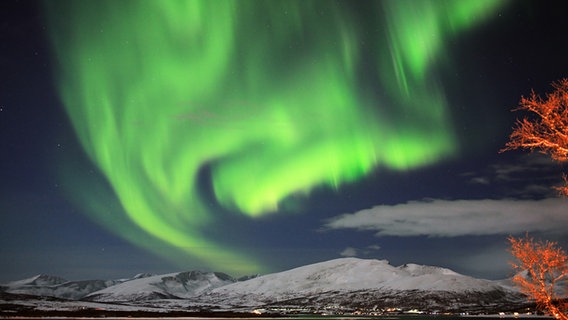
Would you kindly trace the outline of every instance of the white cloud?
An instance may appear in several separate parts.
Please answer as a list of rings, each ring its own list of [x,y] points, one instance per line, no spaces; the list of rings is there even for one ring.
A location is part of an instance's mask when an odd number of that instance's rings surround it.
[[[521,156],[515,163],[502,163],[491,165],[491,167],[497,180],[512,181],[518,181],[525,178],[527,174],[532,176],[530,177],[534,180],[534,174],[538,174],[540,179],[547,180],[558,176],[559,167],[557,162],[550,159],[550,157],[541,153],[533,152]]]
[[[490,180],[488,178],[484,177],[475,177],[470,180],[470,183],[475,184],[488,185],[490,184]]]
[[[351,247],[346,247],[340,254],[341,256],[346,257],[353,257],[357,256],[357,251],[356,249]]]
[[[506,197],[523,198],[527,199],[532,198],[553,197],[559,194],[552,186],[561,185],[562,169],[558,162],[551,160],[549,156],[540,153],[532,152],[510,160],[504,159],[496,163],[494,163],[479,171],[473,172],[465,172],[459,175],[467,179],[468,184],[479,187],[492,186],[497,193],[502,194]]]
[[[511,199],[493,200],[489,199],[477,200],[432,200],[416,201],[395,205],[382,205],[349,214],[345,214],[331,218],[324,225],[324,229],[351,229],[376,231],[377,236],[416,236],[423,235],[439,237],[450,237],[470,235],[482,235],[513,234],[538,231],[545,232],[564,232],[568,226],[568,200],[561,198],[548,198],[541,200],[519,200]]]
[[[380,245],[376,244],[372,244],[374,245],[369,245],[367,248],[371,250],[379,250],[381,249]]]

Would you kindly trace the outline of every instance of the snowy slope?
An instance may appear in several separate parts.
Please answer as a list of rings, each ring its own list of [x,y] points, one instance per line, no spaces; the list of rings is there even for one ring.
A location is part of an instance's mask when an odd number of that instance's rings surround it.
[[[384,261],[374,260],[364,260],[353,258],[343,258],[300,267],[286,271],[262,276],[243,282],[236,283],[222,287],[212,291],[213,294],[224,295],[253,295],[258,296],[301,295],[308,293],[314,293],[337,290],[359,290],[371,288],[375,288],[392,279],[400,277],[401,271]]]
[[[435,291],[460,292],[474,291],[477,292],[484,292],[502,289],[504,288],[497,283],[493,281],[474,278],[457,273],[449,269],[437,267],[416,265],[417,264],[406,264],[397,268],[403,272],[401,277],[394,279],[385,283],[384,287],[390,288],[396,290],[412,290]]]
[[[128,281],[92,293],[85,297],[84,300],[95,301],[130,301],[175,298],[190,298],[219,287],[236,282],[233,278],[223,273],[215,272],[209,272],[192,271],[188,272],[174,273],[169,274],[152,276]]]
[[[10,287],[34,286],[45,286],[56,285],[68,282],[68,280],[60,277],[42,274],[25,279],[11,282],[4,285]]]
[[[73,300],[77,300],[82,298],[90,293],[103,289],[121,282],[114,280],[95,280],[73,281],[68,281],[62,278],[48,275],[39,275],[26,279],[12,282],[2,285],[3,291],[14,294],[19,294],[54,297]]]
[[[366,295],[383,296],[387,294],[391,296],[408,297],[409,292],[425,292],[429,293],[436,292],[443,296],[473,296],[473,294],[496,293],[504,295],[510,290],[493,281],[477,279],[459,274],[448,269],[411,264],[395,267],[383,260],[366,260],[354,258],[343,258],[305,266],[282,272],[263,276],[253,279],[224,286],[213,290],[209,293],[200,297],[202,301],[211,303],[254,306],[292,301],[297,305],[302,301],[324,301],[328,297],[335,297],[326,300],[340,301],[340,297],[356,294]]]

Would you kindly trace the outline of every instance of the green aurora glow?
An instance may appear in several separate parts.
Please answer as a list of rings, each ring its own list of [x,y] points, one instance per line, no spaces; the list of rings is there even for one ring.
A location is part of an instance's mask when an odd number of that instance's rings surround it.
[[[221,222],[202,196],[198,182],[200,173],[207,167],[216,201],[227,209],[254,217],[276,212],[285,198],[297,193],[305,193],[322,184],[337,189],[341,184],[355,181],[380,167],[395,170],[405,170],[434,163],[457,152],[448,106],[435,68],[450,59],[444,56],[444,41],[485,18],[505,2],[485,0],[428,1],[408,0],[373,2],[376,17],[370,22],[362,23],[361,12],[349,2],[303,1],[47,1],[49,28],[57,62],[58,85],[61,98],[84,150],[106,177],[128,220],[143,232],[124,235],[123,218],[101,220],[96,203],[109,200],[81,196],[87,211],[116,233],[143,247],[156,248],[150,244],[156,241],[170,245],[178,256],[182,252],[211,266],[224,265],[223,269],[239,273],[256,272],[264,266],[254,258],[207,237],[207,229]]]

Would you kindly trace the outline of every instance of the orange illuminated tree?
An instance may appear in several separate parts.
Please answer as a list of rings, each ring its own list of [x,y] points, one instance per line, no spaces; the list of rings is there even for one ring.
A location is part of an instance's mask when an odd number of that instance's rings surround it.
[[[568,320],[568,304],[565,300],[567,289],[566,284],[562,285],[568,278],[568,257],[565,251],[560,248],[556,242],[549,242],[536,241],[527,235],[523,238],[508,237],[511,245],[511,252],[517,261],[511,263],[514,268],[518,272],[513,278],[514,283],[518,285],[523,293],[536,302],[538,306],[544,309],[557,319]]]
[[[554,91],[546,95],[544,99],[538,96],[533,90],[528,98],[522,97],[518,108],[514,109],[514,112],[520,110],[529,112],[530,116],[517,121],[513,132],[510,136],[510,140],[502,151],[512,150],[521,148],[528,149],[532,151],[537,150],[543,153],[550,155],[552,159],[560,162],[564,162],[568,161],[568,79],[563,79],[552,84]],[[556,188],[564,195],[568,195],[568,178],[564,175],[564,185]]]
[[[556,242],[544,241],[536,241],[527,235],[523,238],[509,237],[512,255],[518,260],[511,265],[519,272],[512,279],[528,297],[536,302],[538,306],[544,309],[556,318],[564,320],[568,320],[568,303],[566,299],[568,292],[566,281],[568,277],[568,257],[565,251],[560,248]],[[563,79],[552,84],[554,91],[546,95],[544,99],[532,92],[528,98],[522,97],[518,108],[513,111],[528,111],[530,116],[517,121],[509,141],[501,152],[516,149],[527,149],[544,153],[550,155],[552,159],[561,163],[568,161],[568,79]],[[568,177],[564,174],[564,185],[556,188],[564,195],[568,196]]]

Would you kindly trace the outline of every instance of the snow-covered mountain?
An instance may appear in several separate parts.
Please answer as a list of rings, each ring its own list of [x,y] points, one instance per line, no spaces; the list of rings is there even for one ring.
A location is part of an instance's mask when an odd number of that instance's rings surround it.
[[[445,268],[407,264],[396,268],[383,260],[366,260],[354,258],[343,258],[305,266],[282,272],[263,276],[243,282],[234,283],[215,289],[208,293],[199,297],[201,301],[213,304],[239,306],[285,306],[292,307],[309,306],[323,308],[331,306],[346,308],[384,308],[404,306],[413,309],[422,309],[444,311],[451,309],[459,309],[463,306],[480,307],[524,301],[519,293],[494,281],[478,279],[462,275]]]
[[[398,267],[394,267],[384,260],[366,260],[354,258],[343,258],[305,266],[282,272],[263,276],[243,282],[236,283],[212,290],[211,295],[227,297],[232,300],[232,296],[244,296],[251,301],[262,301],[266,298],[271,300],[332,291],[389,290],[402,291],[411,290],[456,292],[473,291],[483,292],[503,288],[492,281],[478,279],[462,275],[445,268],[408,264]]]
[[[5,285],[12,287],[35,286],[50,286],[62,284],[69,281],[60,277],[43,274],[40,274],[35,276],[21,280],[11,282]]]
[[[104,302],[151,300],[154,299],[170,299],[191,298],[219,287],[233,283],[237,280],[226,274],[218,272],[211,272],[191,271],[189,272],[174,273],[163,275],[158,275],[127,281],[92,293],[86,296],[84,300]]]
[[[346,310],[387,310],[392,308],[406,310],[416,309],[428,312],[470,312],[475,313],[517,310],[525,306],[526,298],[521,294],[506,280],[494,281],[472,278],[444,268],[411,264],[396,267],[383,260],[370,260],[354,258],[343,258],[304,266],[286,271],[255,277],[236,280],[224,273],[193,271],[160,275],[141,275],[124,280],[67,281],[58,277],[40,276],[2,285],[6,293],[41,295],[96,302],[129,304],[144,307],[181,308],[186,311],[192,308],[204,308],[229,310],[262,308],[270,310],[301,310],[305,312],[342,312]]]
[[[93,292],[115,285],[126,280],[95,280],[69,281],[59,277],[41,274],[30,278],[12,282],[2,285],[2,291],[14,294],[20,294],[38,296],[54,297],[73,300],[78,300]]]

